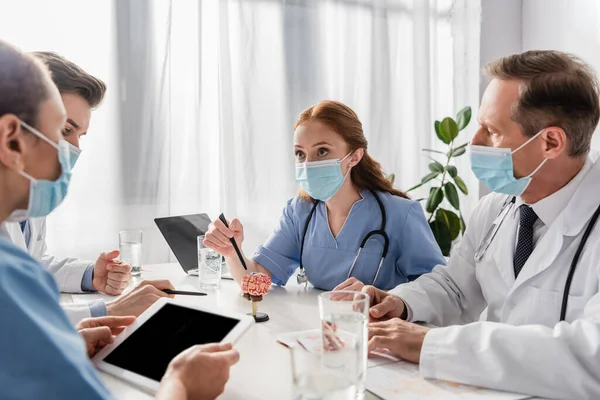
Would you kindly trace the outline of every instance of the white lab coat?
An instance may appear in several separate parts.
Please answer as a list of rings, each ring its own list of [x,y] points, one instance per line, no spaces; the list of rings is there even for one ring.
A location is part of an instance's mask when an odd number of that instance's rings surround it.
[[[413,282],[391,290],[408,304],[410,321],[426,321],[442,328],[431,329],[425,338],[420,359],[420,370],[423,377],[447,380],[550,398],[573,399],[600,399],[600,220],[590,235],[576,268],[569,294],[566,322],[559,322],[563,290],[571,262],[590,219],[600,203],[600,162],[596,153],[588,157],[593,164],[581,180],[569,202],[541,238],[515,282],[513,263],[519,212],[514,219],[508,215],[480,263],[474,262],[474,255],[508,196],[492,194],[483,198],[474,212],[464,238],[454,250],[447,266],[440,266]],[[484,309],[488,312],[484,321],[478,321]]]
[[[66,258],[62,259],[46,254],[47,249],[45,240],[46,230],[46,218],[36,218],[27,220],[30,232],[30,239],[28,247],[19,223],[7,222],[0,225],[0,237],[6,238],[16,245],[25,250],[45,268],[53,275],[61,291],[68,293],[82,293],[81,286],[82,279],[85,271],[92,262],[73,258]],[[88,304],[63,304],[63,308],[71,320],[74,324],[82,319],[91,317]]]

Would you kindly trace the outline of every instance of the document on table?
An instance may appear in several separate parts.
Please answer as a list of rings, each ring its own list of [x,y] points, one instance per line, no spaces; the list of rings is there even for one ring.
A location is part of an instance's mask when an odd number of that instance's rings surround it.
[[[401,361],[384,351],[370,353],[368,361],[368,367],[366,383],[366,389],[384,400],[448,400],[457,399],[478,400],[483,399],[506,400],[517,400],[530,398],[530,396],[486,389],[439,380],[426,380],[421,377],[417,365]],[[287,347],[300,345],[309,352],[322,352],[322,346],[321,329],[310,330],[286,333],[276,336],[277,342]]]
[[[482,399],[505,400],[517,400],[530,398],[530,396],[475,387],[447,381],[425,379],[420,376],[419,367],[414,364],[401,361],[394,363],[390,363],[367,369],[366,389],[385,400],[450,400],[455,399],[478,400]]]
[[[312,353],[322,352],[322,344],[321,329],[313,329],[315,330],[310,330],[286,333],[277,336],[276,341],[284,346],[289,347],[300,345],[306,350]],[[368,368],[400,361],[399,360],[383,351],[381,352],[374,352],[370,354],[367,363]]]

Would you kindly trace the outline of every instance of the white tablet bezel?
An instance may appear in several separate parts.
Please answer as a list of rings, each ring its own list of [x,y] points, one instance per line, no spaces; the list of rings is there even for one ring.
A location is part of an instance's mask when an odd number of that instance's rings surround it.
[[[105,347],[94,356],[92,360],[98,369],[131,383],[144,390],[155,393],[159,390],[160,382],[105,362],[104,359],[106,357],[141,326],[160,309],[165,305],[169,303],[188,308],[212,314],[239,320],[239,322],[222,341],[222,343],[235,343],[239,340],[246,330],[254,324],[254,319],[247,315],[240,314],[219,310],[213,310],[200,306],[181,303],[174,299],[166,298],[162,298],[157,301],[120,334],[115,339],[113,343]]]

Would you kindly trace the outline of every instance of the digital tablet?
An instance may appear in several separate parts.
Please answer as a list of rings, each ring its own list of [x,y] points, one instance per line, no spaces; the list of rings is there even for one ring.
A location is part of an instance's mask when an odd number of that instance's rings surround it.
[[[162,298],[142,314],[135,322],[116,337],[114,342],[101,350],[93,359],[97,368],[131,383],[145,390],[155,393],[159,389],[160,381],[172,359],[183,351],[195,345],[225,342],[235,343],[255,321],[249,316],[207,309],[202,307],[179,304],[175,299]]]

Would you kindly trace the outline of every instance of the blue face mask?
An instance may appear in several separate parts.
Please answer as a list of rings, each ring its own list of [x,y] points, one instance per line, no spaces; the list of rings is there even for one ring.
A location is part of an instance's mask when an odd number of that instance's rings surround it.
[[[544,131],[540,131],[518,148],[511,152],[510,148],[495,148],[493,147],[470,145],[470,153],[471,169],[479,180],[483,182],[491,191],[498,193],[514,196],[520,196],[526,189],[530,183],[534,174],[546,163],[546,159],[529,175],[518,179],[514,177],[513,154],[520,150],[532,141]]]
[[[349,172],[344,177],[341,167],[341,162],[348,157],[350,153],[343,158],[312,162],[296,163],[296,181],[307,194],[314,199],[322,201],[326,201],[330,199],[336,194],[343,184],[345,179]]]
[[[70,169],[72,170],[74,167],[81,153],[81,149],[67,142],[68,144],[70,156]]]
[[[71,174],[70,153],[68,143],[64,139],[59,140],[58,144],[53,142],[34,128],[22,121],[20,125],[48,143],[58,151],[58,160],[62,168],[61,176],[55,181],[39,180],[21,170],[17,172],[30,181],[30,189],[28,209],[26,214],[27,218],[45,217],[57,207],[61,204],[67,193]]]

